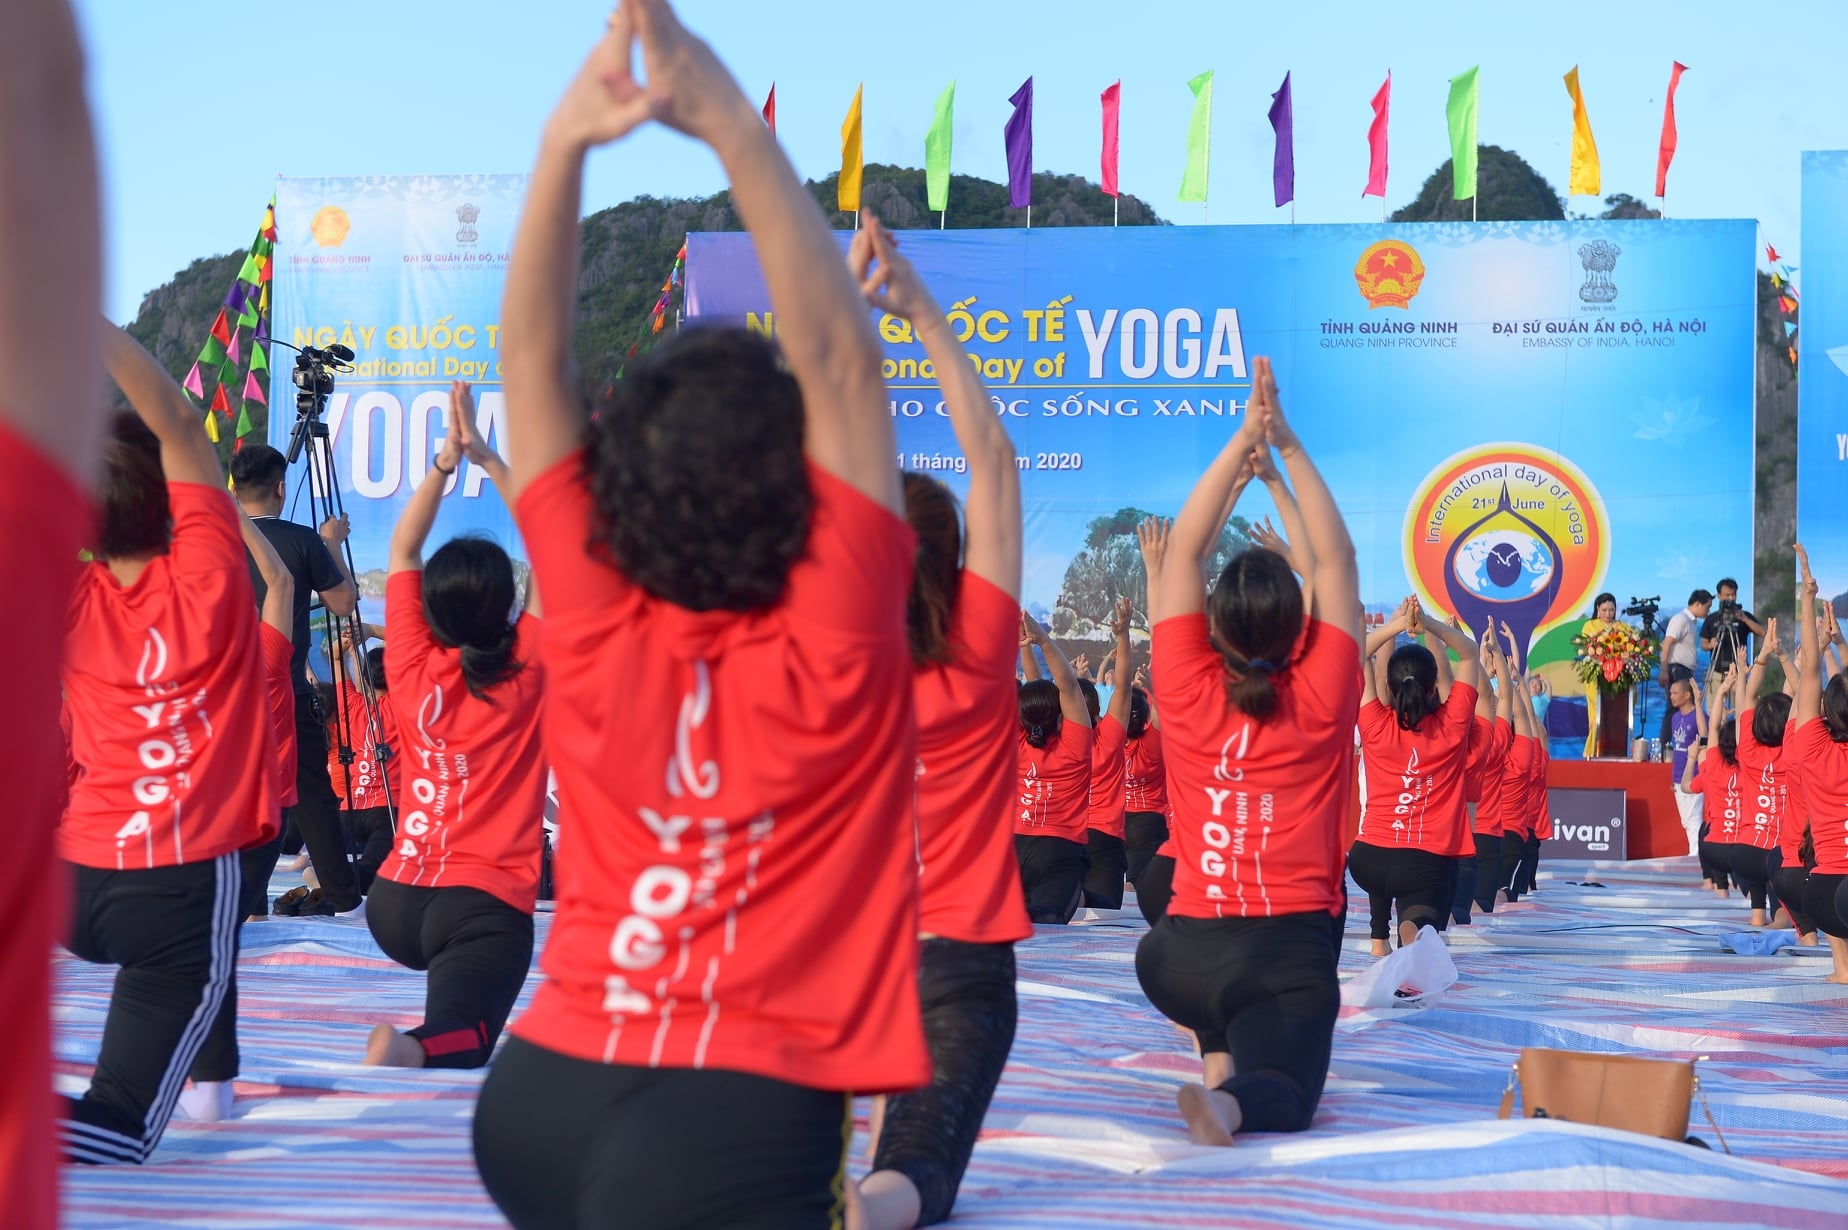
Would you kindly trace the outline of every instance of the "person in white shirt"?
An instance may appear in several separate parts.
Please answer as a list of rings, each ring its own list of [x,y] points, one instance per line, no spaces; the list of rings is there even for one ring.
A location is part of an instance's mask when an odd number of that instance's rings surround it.
[[[1660,682],[1665,689],[1673,679],[1690,679],[1694,672],[1702,623],[1712,607],[1713,594],[1705,589],[1695,589],[1690,596],[1686,609],[1670,618],[1663,641],[1660,658]]]

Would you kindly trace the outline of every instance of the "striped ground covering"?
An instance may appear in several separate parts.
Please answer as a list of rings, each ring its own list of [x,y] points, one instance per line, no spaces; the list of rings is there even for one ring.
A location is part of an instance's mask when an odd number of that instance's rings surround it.
[[[1812,950],[1756,959],[1722,953],[1717,934],[1744,926],[1745,906],[1698,891],[1690,859],[1630,864],[1549,864],[1538,896],[1451,938],[1462,981],[1440,1004],[1425,1010],[1345,1014],[1315,1129],[1299,1136],[1246,1136],[1230,1151],[1189,1145],[1173,1110],[1173,1088],[1199,1072],[1186,1040],[1139,995],[1131,961],[1143,925],[1135,914],[1091,917],[1068,929],[1043,928],[1020,948],[1020,1036],[963,1189],[954,1224],[972,1230],[1089,1227],[1727,1227],[1848,1227],[1848,988],[1823,983],[1829,964]],[[147,1168],[67,1172],[68,1224],[80,1227],[490,1227],[504,1225],[474,1179],[467,1136],[478,1075],[377,1072],[355,1064],[372,1022],[418,1020],[423,982],[381,958],[363,926],[327,920],[279,920],[246,927],[240,976],[244,1070],[235,1119],[215,1126],[174,1125]],[[1703,1068],[1712,1110],[1736,1157],[1554,1121],[1495,1123],[1494,1111],[1513,1052],[1524,1044],[1712,1058]],[[60,1085],[79,1089],[98,1043],[109,972],[62,960],[58,1004]],[[1344,976],[1365,967],[1364,922],[1356,911],[1342,964]]]

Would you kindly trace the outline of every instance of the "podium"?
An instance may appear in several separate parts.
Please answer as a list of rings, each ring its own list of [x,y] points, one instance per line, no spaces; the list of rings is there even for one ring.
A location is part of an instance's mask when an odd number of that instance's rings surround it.
[[[1600,690],[1597,728],[1596,755],[1600,758],[1629,758],[1631,754],[1629,735],[1631,702],[1631,689],[1627,687],[1619,691]]]

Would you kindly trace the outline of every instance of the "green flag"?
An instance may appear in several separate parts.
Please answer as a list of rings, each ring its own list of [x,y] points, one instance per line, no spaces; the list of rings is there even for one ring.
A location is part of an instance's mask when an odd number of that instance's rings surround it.
[[[1478,65],[1450,80],[1446,112],[1453,165],[1453,199],[1459,201],[1477,196],[1478,142]]]
[[[196,360],[201,367],[215,367],[225,362],[227,356],[223,344],[215,337],[209,337]]]
[[[934,116],[925,140],[926,150],[927,207],[934,211],[947,211],[952,147],[953,109],[955,85],[953,80],[938,97],[934,106]]]
[[[251,349],[250,372],[268,371],[268,361],[262,345],[253,342]]]
[[[1207,70],[1187,82],[1195,100],[1187,131],[1187,165],[1177,200],[1181,202],[1205,202],[1207,198],[1210,144],[1210,119],[1212,100],[1213,70]]]
[[[248,255],[237,275],[238,280],[254,286],[260,283],[261,272],[257,265],[255,255]]]
[[[240,440],[251,433],[254,429],[254,425],[250,417],[247,405],[241,405],[235,427],[235,437]]]

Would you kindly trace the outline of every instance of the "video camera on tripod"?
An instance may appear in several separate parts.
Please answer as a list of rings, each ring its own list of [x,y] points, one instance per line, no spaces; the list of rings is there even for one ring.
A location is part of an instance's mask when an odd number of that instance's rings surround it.
[[[286,458],[289,465],[294,465],[311,434],[325,440],[327,433],[322,417],[328,396],[334,391],[336,373],[350,373],[355,352],[351,348],[336,344],[323,349],[299,347],[291,379],[297,388],[296,403],[298,417]]]
[[[1655,618],[1660,608],[1661,599],[1659,595],[1646,598],[1632,597],[1629,605],[1622,609],[1622,615],[1641,618],[1644,629],[1653,633]]]

